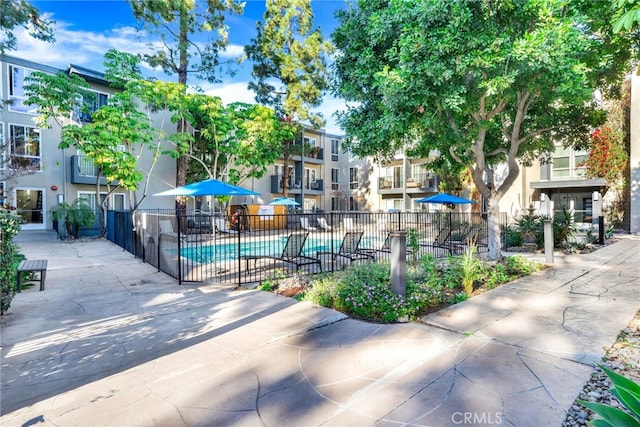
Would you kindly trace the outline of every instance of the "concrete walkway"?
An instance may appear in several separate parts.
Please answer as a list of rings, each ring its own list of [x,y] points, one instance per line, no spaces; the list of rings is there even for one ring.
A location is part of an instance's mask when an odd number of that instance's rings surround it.
[[[45,292],[39,292],[36,286],[16,295],[8,314],[2,317],[0,426],[375,426],[453,426],[457,425],[558,426],[604,352],[640,307],[640,236],[623,236],[620,241],[588,255],[556,256],[555,266],[424,318],[424,324],[376,325],[346,318],[342,313],[260,291],[235,291],[220,285],[182,285],[106,241],[59,242],[53,233],[23,232],[17,237],[23,253],[30,259],[45,258],[50,260]]]

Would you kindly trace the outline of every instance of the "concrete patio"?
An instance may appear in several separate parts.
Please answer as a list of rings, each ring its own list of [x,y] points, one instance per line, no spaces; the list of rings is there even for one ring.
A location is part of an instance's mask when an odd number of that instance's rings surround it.
[[[36,286],[16,295],[8,314],[2,317],[1,426],[41,425],[46,426],[273,426],[362,425],[396,426],[502,425],[525,426],[558,425],[592,371],[592,367],[640,307],[640,236],[622,236],[619,241],[589,255],[557,255],[554,266],[424,318],[422,323],[382,325],[352,320],[338,312],[261,291],[237,290],[223,284],[178,286],[176,281],[106,241],[60,242],[52,232],[21,232],[17,240],[23,253],[30,259],[49,259],[46,290],[40,293]]]

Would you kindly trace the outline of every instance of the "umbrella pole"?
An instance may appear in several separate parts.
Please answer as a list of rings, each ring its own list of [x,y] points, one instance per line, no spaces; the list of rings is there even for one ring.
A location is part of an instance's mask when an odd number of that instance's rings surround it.
[[[449,208],[449,250],[449,254],[452,255],[452,236],[453,232],[452,227],[452,209]]]

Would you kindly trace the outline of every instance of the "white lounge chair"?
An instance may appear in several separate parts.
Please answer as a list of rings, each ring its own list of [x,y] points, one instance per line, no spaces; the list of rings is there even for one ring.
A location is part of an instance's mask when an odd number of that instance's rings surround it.
[[[313,231],[317,230],[317,228],[310,225],[309,223],[309,219],[306,217],[301,217],[300,219],[301,227],[306,230],[309,231]]]
[[[319,225],[321,229],[328,231],[332,230],[333,229],[327,222],[325,218],[321,217],[317,219],[318,225]]]

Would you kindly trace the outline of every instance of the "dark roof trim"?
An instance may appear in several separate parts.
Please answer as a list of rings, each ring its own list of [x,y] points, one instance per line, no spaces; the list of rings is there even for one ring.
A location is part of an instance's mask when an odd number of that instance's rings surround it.
[[[108,87],[110,83],[106,79],[104,73],[93,70],[87,68],[72,64],[70,64],[67,69],[67,74],[75,74],[83,78],[88,82],[103,85]]]
[[[572,179],[554,180],[531,182],[530,184],[530,188],[539,190],[543,192],[574,192],[599,191],[608,187],[607,181],[603,178],[595,178],[593,179]]]

